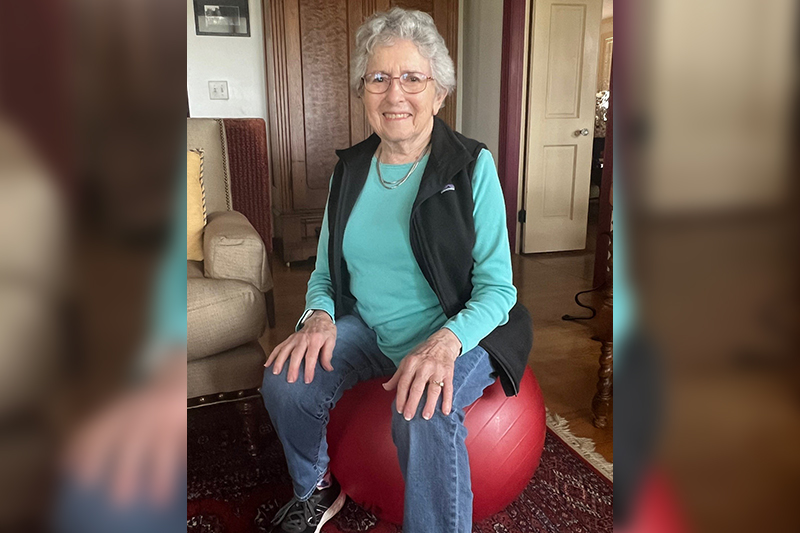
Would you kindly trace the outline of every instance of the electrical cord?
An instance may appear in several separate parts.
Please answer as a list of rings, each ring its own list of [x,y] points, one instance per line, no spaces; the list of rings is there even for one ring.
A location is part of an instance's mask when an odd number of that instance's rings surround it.
[[[591,310],[591,315],[587,316],[578,316],[566,314],[562,316],[562,320],[567,321],[584,320],[588,320],[592,319],[596,316],[597,312],[595,308],[591,306],[583,304],[579,301],[579,296],[598,291],[605,287],[607,281],[605,281],[598,286],[588,290],[580,291],[575,294],[574,301],[580,307]],[[603,232],[603,235],[608,238],[610,247],[613,243],[613,236],[611,232]]]
[[[581,291],[575,294],[574,300],[577,305],[583,308],[591,310],[591,315],[587,316],[578,316],[566,314],[562,316],[562,320],[568,321],[583,320],[588,320],[592,319],[597,315],[596,310],[594,307],[587,305],[581,303],[579,299],[580,295],[589,293],[597,291],[601,289],[606,284],[604,283],[599,286],[588,290]]]

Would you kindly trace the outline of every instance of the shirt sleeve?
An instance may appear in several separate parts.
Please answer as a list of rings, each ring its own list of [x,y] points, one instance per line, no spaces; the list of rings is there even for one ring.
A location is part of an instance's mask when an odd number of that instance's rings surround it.
[[[308,282],[306,296],[306,309],[296,325],[296,330],[300,329],[310,310],[322,310],[327,312],[335,322],[335,307],[333,289],[330,274],[328,256],[328,243],[329,239],[328,220],[328,209],[327,202],[320,231],[315,267]]]
[[[464,309],[447,321],[444,326],[452,331],[462,343],[462,354],[474,349],[479,342],[496,328],[508,322],[508,313],[517,300],[517,292],[514,286],[506,221],[505,204],[496,167],[491,153],[484,148],[478,156],[473,174],[474,219],[476,239],[472,254],[474,263],[472,277],[473,288],[471,296]]]

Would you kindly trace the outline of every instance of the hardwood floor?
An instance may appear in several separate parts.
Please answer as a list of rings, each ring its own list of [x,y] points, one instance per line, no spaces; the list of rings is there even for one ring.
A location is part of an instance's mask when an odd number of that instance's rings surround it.
[[[587,251],[547,254],[515,255],[512,259],[519,300],[531,311],[534,329],[534,345],[528,361],[542,389],[548,409],[567,419],[574,435],[593,439],[598,453],[613,463],[613,401],[607,428],[599,429],[592,426],[591,400],[596,390],[600,343],[591,339],[592,333],[589,320],[565,321],[560,318],[566,314],[581,316],[588,315],[589,311],[574,304],[575,292],[591,289],[594,254]],[[590,295],[584,295],[580,300],[586,304],[590,303]]]
[[[575,305],[573,299],[576,292],[592,288],[591,283],[594,255],[593,248],[578,252],[523,255],[513,255],[514,276],[520,299],[531,312],[534,324],[534,346],[528,362],[540,384],[548,409],[569,420],[571,431],[577,436],[591,438],[595,443],[598,452],[609,461],[613,461],[613,414],[604,430],[592,426],[591,401],[596,388],[600,344],[590,339],[592,334],[587,321],[562,321],[563,314],[583,315],[589,312]],[[296,322],[304,310],[306,284],[313,268],[313,260],[291,264],[290,269],[276,258],[272,261],[275,286],[276,328],[266,332],[260,340],[267,354],[293,331]],[[594,243],[591,233],[587,241]],[[581,301],[588,302],[588,295]]]

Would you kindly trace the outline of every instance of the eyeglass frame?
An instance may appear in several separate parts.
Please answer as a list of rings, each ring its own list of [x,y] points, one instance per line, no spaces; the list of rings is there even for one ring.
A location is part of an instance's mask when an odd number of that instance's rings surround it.
[[[428,81],[435,81],[435,78],[428,76],[423,73],[411,71],[409,72],[404,72],[399,76],[393,76],[381,71],[377,71],[372,74],[380,73],[385,74],[389,79],[389,83],[385,91],[379,92],[373,92],[366,89],[367,85],[366,74],[360,78],[362,81],[364,90],[372,94],[387,94],[391,88],[393,81],[396,79],[400,80],[404,75],[415,74],[425,77],[425,85],[419,92],[408,92],[401,81],[399,85],[404,94],[420,94],[426,90]]]

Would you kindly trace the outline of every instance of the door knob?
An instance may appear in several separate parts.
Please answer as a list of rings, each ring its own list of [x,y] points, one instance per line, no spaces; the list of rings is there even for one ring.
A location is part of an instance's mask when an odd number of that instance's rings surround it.
[[[588,136],[590,132],[589,131],[589,130],[585,128],[581,130],[577,130],[575,133],[576,136]]]

